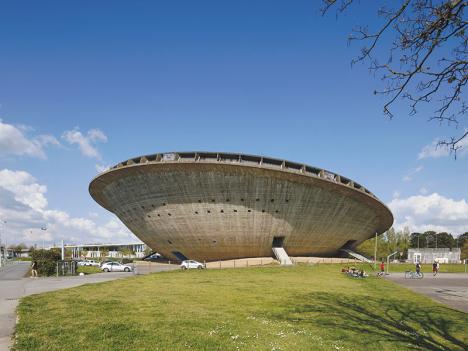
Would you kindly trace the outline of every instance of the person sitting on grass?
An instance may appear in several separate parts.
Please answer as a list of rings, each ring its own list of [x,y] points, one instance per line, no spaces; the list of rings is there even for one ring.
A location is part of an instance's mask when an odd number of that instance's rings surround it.
[[[363,278],[367,276],[366,275],[364,271],[365,270],[360,270],[359,273],[359,277]]]

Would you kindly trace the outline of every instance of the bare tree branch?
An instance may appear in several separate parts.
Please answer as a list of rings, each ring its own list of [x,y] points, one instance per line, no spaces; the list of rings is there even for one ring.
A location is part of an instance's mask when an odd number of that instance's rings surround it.
[[[382,5],[378,11],[378,16],[384,20],[377,29],[370,31],[367,26],[360,26],[354,29],[349,41],[361,41],[365,44],[360,53],[351,63],[366,61],[370,62],[370,70],[379,76],[384,83],[385,88],[374,93],[387,95],[388,99],[383,108],[383,113],[391,119],[394,115],[392,111],[397,101],[404,99],[409,100],[410,115],[416,114],[421,104],[428,103],[434,106],[433,115],[427,119],[457,125],[466,117],[467,108],[464,90],[468,80],[468,24],[465,14],[467,0],[381,0]],[[322,15],[335,8],[338,14],[347,10],[356,0],[323,0]],[[439,145],[448,147],[455,155],[461,146],[463,139],[468,137],[465,131],[461,136],[440,142]],[[381,64],[377,59],[381,52],[387,52],[387,58]],[[391,45],[387,49],[376,51],[378,46],[384,46],[390,37]]]

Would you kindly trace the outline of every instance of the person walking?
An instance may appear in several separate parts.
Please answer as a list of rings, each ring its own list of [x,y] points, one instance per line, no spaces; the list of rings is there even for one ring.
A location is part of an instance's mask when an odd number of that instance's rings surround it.
[[[438,264],[435,260],[432,266],[432,271],[434,276],[438,275],[437,274],[437,266]]]
[[[421,271],[421,266],[419,262],[417,262],[416,265],[416,273],[419,275]]]
[[[31,268],[31,278],[37,278],[38,276],[37,268],[38,264],[37,266],[37,261],[34,260],[32,263]]]
[[[382,260],[380,266],[380,274],[383,275],[385,274],[385,264]]]

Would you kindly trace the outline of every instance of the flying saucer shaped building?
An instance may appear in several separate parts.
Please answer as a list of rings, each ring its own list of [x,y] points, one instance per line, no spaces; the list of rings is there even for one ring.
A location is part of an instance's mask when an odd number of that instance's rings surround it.
[[[127,227],[141,240],[154,250],[170,259],[190,259],[210,261],[240,258],[272,256],[272,247],[281,247],[291,256],[336,256],[342,248],[352,249],[360,243],[373,236],[384,232],[393,224],[393,216],[387,207],[366,188],[350,179],[332,172],[303,164],[265,157],[240,154],[201,152],[176,152],[137,157],[118,164],[92,180],[89,189],[91,196],[103,207],[116,214]]]

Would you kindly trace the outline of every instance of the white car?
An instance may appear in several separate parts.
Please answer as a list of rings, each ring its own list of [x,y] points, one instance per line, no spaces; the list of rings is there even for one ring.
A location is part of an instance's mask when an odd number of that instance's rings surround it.
[[[184,260],[186,261],[182,261],[181,266],[180,264],[182,270],[191,269],[202,269],[206,267],[201,263],[197,261],[193,260]]]
[[[132,267],[131,266],[122,264],[118,262],[109,262],[107,263],[106,263],[101,266],[101,270],[104,272],[128,272],[132,271]]]
[[[79,264],[77,265],[82,266],[94,266],[99,267],[100,265],[100,263],[93,260],[84,260],[77,263]]]

